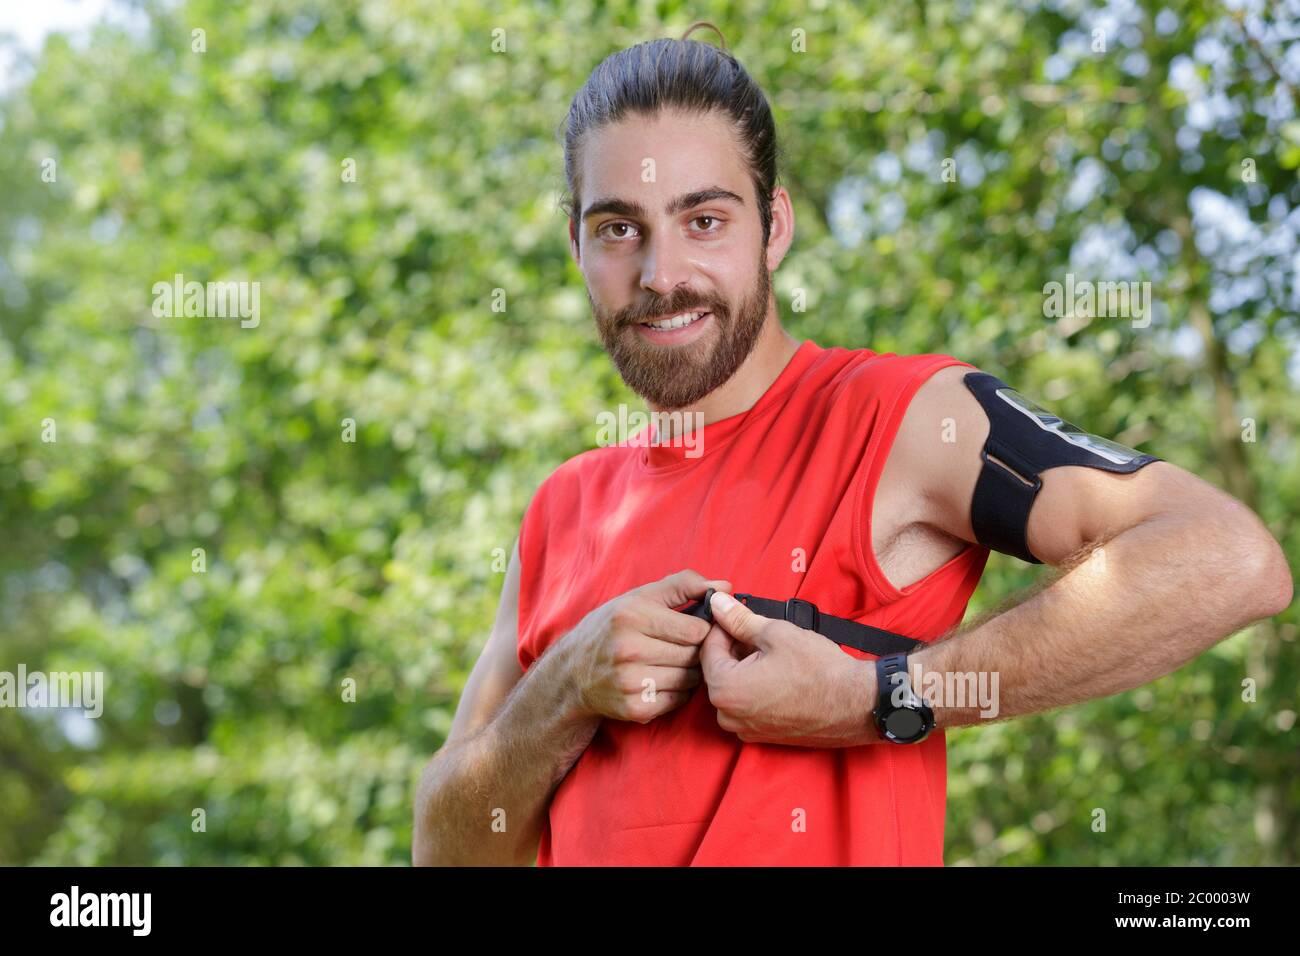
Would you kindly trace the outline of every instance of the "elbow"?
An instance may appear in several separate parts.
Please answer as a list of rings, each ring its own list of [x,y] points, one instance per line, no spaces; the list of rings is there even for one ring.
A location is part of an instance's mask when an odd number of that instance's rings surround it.
[[[431,822],[434,816],[432,806],[437,793],[437,755],[436,753],[424,770],[414,797],[411,858],[413,866],[419,867],[440,865],[436,827]]]
[[[1277,543],[1270,538],[1272,555],[1266,569],[1261,573],[1260,580],[1261,593],[1268,596],[1264,617],[1270,617],[1283,613],[1291,606],[1294,596],[1294,585],[1293,576],[1284,551]]]
[[[441,774],[436,754],[428,766],[415,796],[412,833],[411,860],[412,867],[507,866],[530,866],[536,858],[537,840],[535,835],[522,841],[514,834],[499,833],[486,828],[479,834],[468,833],[464,821],[463,809],[458,809],[459,800],[454,796],[458,790],[464,793],[465,785]]]
[[[1248,526],[1244,523],[1238,527],[1238,539],[1244,546],[1240,553],[1240,566],[1243,572],[1243,603],[1253,609],[1252,620],[1267,618],[1283,613],[1290,607],[1294,597],[1294,585],[1292,572],[1285,551],[1252,513]]]
[[[423,832],[419,821],[420,809],[417,803],[416,812],[416,821],[414,825],[412,834],[411,863],[413,867],[422,867],[436,865],[436,859],[434,850],[426,836]]]
[[[413,867],[434,867],[455,865],[456,861],[450,857],[447,846],[439,839],[439,835],[435,827],[422,826],[418,815],[421,808],[417,807],[417,817],[412,836],[411,862]]]
[[[437,865],[436,852],[421,824],[421,806],[417,800],[416,809],[416,817],[412,833],[411,863],[413,867],[423,867]]]
[[[412,853],[412,867],[429,867],[438,865],[438,861],[434,852],[417,837],[413,842]]]

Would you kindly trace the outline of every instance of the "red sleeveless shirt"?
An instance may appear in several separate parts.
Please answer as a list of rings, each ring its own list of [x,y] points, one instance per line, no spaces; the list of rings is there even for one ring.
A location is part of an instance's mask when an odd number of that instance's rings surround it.
[[[818,346],[808,339],[751,410],[704,426],[699,448],[649,444],[647,428],[620,445],[594,449],[569,459],[542,483],[528,506],[520,533],[519,660],[524,670],[595,607],[624,592],[688,567],[708,577],[729,580],[735,590],[773,598],[803,597],[826,612],[929,641],[959,624],[988,558],[988,549],[971,544],[934,572],[901,590],[888,583],[873,554],[870,521],[875,487],[909,400],[924,381],[941,367],[969,364],[942,354],[906,356]],[[874,744],[845,748],[805,748],[743,742],[720,728],[703,683],[681,707],[645,724],[604,719],[588,747],[556,789],[541,839],[537,865],[942,865],[946,796],[946,736],[939,730],[917,745]],[[873,655],[842,647],[863,660]]]

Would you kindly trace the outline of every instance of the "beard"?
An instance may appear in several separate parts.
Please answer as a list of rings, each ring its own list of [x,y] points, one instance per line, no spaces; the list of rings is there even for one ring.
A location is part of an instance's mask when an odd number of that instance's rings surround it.
[[[601,341],[627,386],[649,404],[664,409],[681,409],[698,401],[730,379],[754,348],[766,317],[772,280],[765,264],[765,248],[760,252],[756,282],[735,313],[725,300],[700,296],[685,290],[624,309],[614,315],[602,314],[588,292]],[[688,311],[710,311],[717,332],[704,334],[699,340],[676,346],[656,345],[645,340],[635,326],[645,320]]]

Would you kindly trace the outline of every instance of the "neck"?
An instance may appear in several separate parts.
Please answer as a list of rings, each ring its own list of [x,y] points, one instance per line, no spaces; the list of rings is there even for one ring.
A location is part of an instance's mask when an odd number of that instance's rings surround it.
[[[773,308],[768,314],[755,346],[736,372],[724,383],[697,402],[680,410],[684,420],[697,420],[706,425],[750,410],[785,368],[801,344],[784,330]],[[651,404],[650,409],[655,412],[666,411],[660,406]],[[702,419],[695,419],[695,412],[703,415]]]

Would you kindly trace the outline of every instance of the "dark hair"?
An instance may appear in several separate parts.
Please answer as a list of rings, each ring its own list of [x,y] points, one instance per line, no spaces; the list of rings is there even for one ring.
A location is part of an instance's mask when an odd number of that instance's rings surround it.
[[[641,43],[608,56],[594,69],[574,98],[558,133],[564,148],[566,185],[570,195],[562,201],[563,212],[576,221],[580,212],[579,149],[586,134],[632,114],[652,115],[663,109],[675,108],[690,113],[721,112],[733,125],[756,192],[764,245],[769,239],[771,223],[771,196],[776,187],[778,150],[773,116],[765,95],[743,67],[726,49],[726,41],[716,26],[700,20],[687,29],[680,40],[665,38]],[[722,40],[722,48],[686,38],[700,26],[713,29]]]

